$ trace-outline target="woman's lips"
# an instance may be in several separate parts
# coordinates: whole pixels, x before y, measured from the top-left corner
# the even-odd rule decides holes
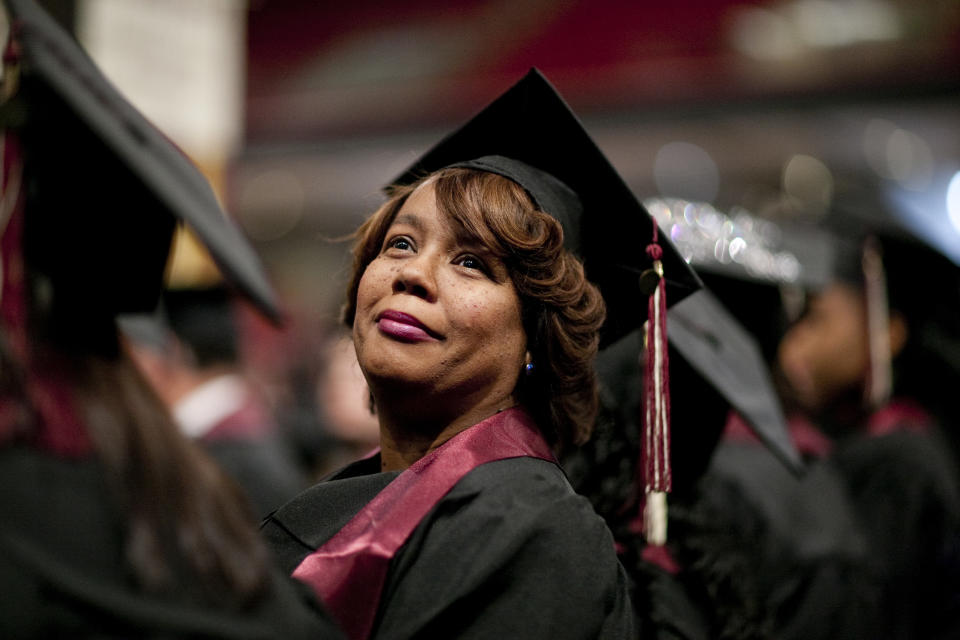
[[[377,323],[379,330],[387,335],[400,340],[409,342],[432,341],[440,339],[414,316],[393,310],[387,310],[378,316]]]

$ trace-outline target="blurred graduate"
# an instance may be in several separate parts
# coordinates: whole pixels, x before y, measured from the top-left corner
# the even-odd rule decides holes
[[[340,637],[309,594],[274,569],[232,482],[177,430],[164,406],[120,348],[115,318],[119,313],[150,310],[157,304],[173,231],[178,222],[188,223],[210,249],[226,277],[273,319],[278,314],[271,290],[251,249],[222,213],[207,183],[185,157],[121,98],[72,39],[30,0],[4,1],[4,92],[2,110],[2,198],[0,204],[2,277],[0,367],[0,633],[1,637]]]
[[[253,511],[256,522],[308,486],[307,475],[267,404],[245,369],[241,351],[241,337],[237,317],[243,302],[221,282],[174,287],[169,277],[170,288],[163,291],[161,309],[151,314],[127,314],[120,319],[122,334],[136,364],[171,411],[182,432],[199,443],[240,486]]]
[[[960,268],[929,239],[919,233],[913,220],[900,214],[884,184],[856,175],[839,179],[833,209],[822,225],[834,233],[839,252],[835,279],[812,299],[801,319],[789,329],[779,346],[778,357],[793,403],[831,442],[829,457],[844,478],[857,515],[864,528],[880,588],[877,638],[956,637],[960,630],[960,501],[956,457],[957,414],[955,392],[960,369]]]

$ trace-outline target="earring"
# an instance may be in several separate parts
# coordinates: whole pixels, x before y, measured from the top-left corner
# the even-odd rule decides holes
[[[528,362],[527,364],[526,362],[524,369],[525,373],[527,376],[531,376],[534,372],[535,368],[535,366],[532,362]]]

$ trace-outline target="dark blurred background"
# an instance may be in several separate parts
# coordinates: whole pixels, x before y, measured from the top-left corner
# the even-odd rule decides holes
[[[262,256],[291,318],[282,335],[250,319],[248,348],[251,366],[278,388],[277,402],[290,401],[289,380],[300,375],[305,389],[313,389],[322,375],[342,295],[349,243],[337,242],[381,202],[380,187],[417,155],[537,65],[557,87],[640,198],[662,195],[709,202],[723,211],[741,207],[772,218],[828,215],[840,177],[854,175],[871,181],[960,260],[960,78],[960,1],[947,0],[700,0],[685,2],[598,0],[331,2],[304,0],[82,0],[43,3],[69,26],[119,87],[201,166]],[[315,395],[300,401],[308,412]]]

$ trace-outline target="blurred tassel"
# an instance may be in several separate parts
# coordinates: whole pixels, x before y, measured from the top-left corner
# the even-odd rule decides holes
[[[892,384],[892,375],[889,330],[889,310],[887,297],[885,272],[883,267],[881,247],[877,239],[871,236],[866,239],[863,249],[862,263],[866,304],[869,348],[869,372],[865,392],[865,402],[870,409],[879,409],[889,401]]]
[[[653,223],[653,241],[645,249],[657,278],[656,284],[648,300],[648,315],[645,338],[646,362],[644,381],[644,428],[642,448],[645,498],[643,523],[645,539],[651,544],[662,544],[666,541],[667,507],[666,494],[671,490],[670,445],[670,408],[665,285],[661,260],[662,250],[658,243],[656,223]]]
[[[667,506],[666,493],[658,491],[647,492],[644,510],[644,538],[649,545],[661,546],[665,544],[667,535]]]

